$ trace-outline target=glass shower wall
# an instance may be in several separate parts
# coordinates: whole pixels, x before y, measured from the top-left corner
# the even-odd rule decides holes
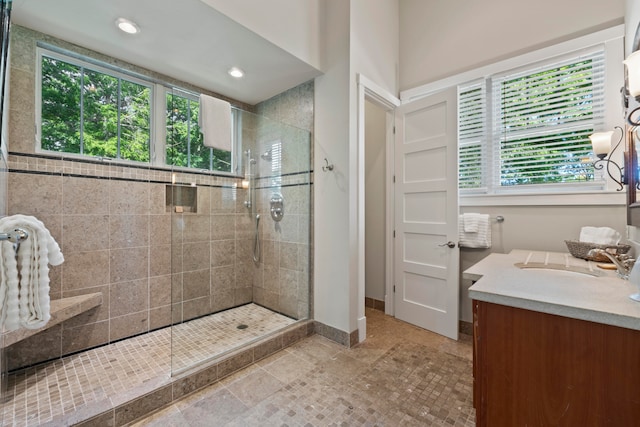
[[[275,333],[288,325],[309,318],[309,244],[310,222],[310,133],[246,111],[236,111],[233,140],[236,148],[233,161],[235,174],[220,175],[174,167],[172,185],[167,186],[167,208],[171,213],[172,326],[171,331],[172,374],[177,374],[202,363],[211,361]]]
[[[258,152],[259,177],[256,181],[257,209],[262,218],[261,233],[262,251],[254,284],[254,302],[293,319],[305,319],[309,317],[309,244],[310,222],[310,133],[304,130],[263,119],[258,126],[256,145]]]

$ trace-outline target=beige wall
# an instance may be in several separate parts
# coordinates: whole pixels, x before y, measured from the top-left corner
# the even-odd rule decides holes
[[[581,206],[505,206],[483,207],[461,207],[461,213],[475,212],[490,214],[492,218],[491,228],[492,234],[492,247],[488,249],[476,249],[462,248],[460,256],[460,273],[491,253],[508,253],[514,249],[525,249],[562,252],[567,252],[565,240],[578,240],[582,226],[606,226],[616,229],[624,238],[626,234],[626,211],[624,205],[583,205]],[[467,291],[472,282],[461,278],[460,287],[460,319],[468,322],[472,321],[471,303]],[[495,218],[500,215],[504,217],[504,222],[498,223]]]
[[[324,47],[325,74],[316,79],[315,93],[316,97],[315,113],[314,170],[318,171],[314,181],[314,250],[314,319],[324,324],[348,333],[353,333],[364,320],[364,301],[359,301],[359,239],[364,224],[358,224],[358,202],[357,73],[361,74],[392,94],[398,93],[396,70],[398,59],[398,0],[328,0],[323,3],[324,11],[322,33]],[[321,172],[325,157],[336,166],[332,172]]]
[[[365,296],[380,301],[385,301],[385,252],[386,210],[385,206],[386,198],[385,185],[386,179],[386,112],[373,103],[366,101],[365,106]]]
[[[623,22],[625,4],[624,0],[560,0],[542,0],[534,3],[522,0],[465,1],[461,0],[400,0],[400,90],[405,90],[502,59],[552,44]]]
[[[392,94],[398,94],[399,42],[400,33],[399,8],[399,0],[351,0],[351,64],[353,73],[360,73]]]
[[[324,53],[325,63],[325,74],[315,79],[314,161],[314,201],[314,319],[330,327],[349,333],[355,329],[355,314],[352,310],[351,265],[349,239],[350,234],[349,223],[349,169],[350,91],[351,79],[349,61],[349,27],[350,13],[349,2],[342,0],[327,0],[324,4],[325,12],[322,30],[326,48]],[[335,166],[332,172],[323,172],[324,158]]]

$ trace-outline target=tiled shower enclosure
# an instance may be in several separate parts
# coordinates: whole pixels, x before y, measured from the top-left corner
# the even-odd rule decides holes
[[[313,118],[313,81],[302,85],[255,106],[241,105],[241,161],[255,160],[250,188],[244,188],[245,163],[236,176],[221,176],[200,172],[89,160],[35,152],[35,46],[39,40],[122,66],[121,62],[24,28],[13,26],[9,123],[8,194],[21,194],[8,200],[7,214],[34,215],[43,221],[61,247],[66,262],[51,269],[51,299],[101,293],[102,304],[6,348],[4,362],[10,372],[72,354],[250,303],[270,310],[294,322],[310,318],[310,250],[312,171],[311,139]],[[175,355],[171,369],[174,373],[219,356],[214,349],[187,364]],[[278,223],[270,215],[270,200],[276,195],[284,200],[285,215]],[[177,193],[189,193],[194,209],[176,209]],[[185,342],[178,329],[173,327],[171,343]],[[260,254],[254,261],[257,229]],[[251,191],[254,202],[250,209],[245,203]],[[256,215],[261,219],[256,228]]]

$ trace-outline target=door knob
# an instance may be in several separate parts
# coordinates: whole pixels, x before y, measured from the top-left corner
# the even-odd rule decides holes
[[[439,245],[438,246],[442,247],[446,246],[450,248],[455,248],[456,244],[454,242],[450,241],[447,242]]]

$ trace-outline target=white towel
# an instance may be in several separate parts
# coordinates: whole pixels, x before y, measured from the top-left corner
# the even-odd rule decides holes
[[[612,245],[617,245],[621,239],[621,234],[614,229],[607,227],[599,227],[585,226],[587,227],[582,227],[580,235],[579,241],[583,242],[587,242],[599,244]]]
[[[37,329],[45,325],[50,319],[49,274],[48,264],[55,265],[60,264],[65,260],[58,245],[42,222],[32,216],[16,215],[8,217],[0,218],[0,230],[5,232],[20,228],[24,229],[30,236],[21,243],[16,257],[12,242],[6,241],[0,242],[1,258],[2,262],[0,276],[2,280],[0,284],[0,319],[3,323],[5,331],[15,330],[20,326],[30,329]]]
[[[231,106],[228,102],[209,96],[200,94],[199,119],[198,123],[203,137],[203,142],[206,147],[214,148],[226,151],[231,151],[232,146],[231,141]]]
[[[479,230],[479,223],[483,216],[482,214],[474,213],[466,213],[462,214],[463,220],[463,224],[464,232],[469,233],[477,233]]]
[[[459,216],[459,221],[458,225],[459,233],[459,247],[476,248],[491,248],[491,236],[490,219],[489,215],[483,214],[474,214],[477,221],[477,232],[471,232],[465,231],[465,214]]]

